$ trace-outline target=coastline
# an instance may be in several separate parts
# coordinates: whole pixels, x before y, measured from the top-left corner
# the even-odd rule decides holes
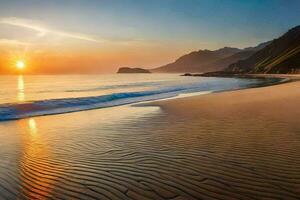
[[[137,105],[146,106],[158,106],[162,108],[163,109],[168,107],[175,106],[176,103],[183,103],[183,101],[188,101],[201,100],[202,98],[206,99],[206,98],[210,99],[217,98],[228,97],[232,96],[232,97],[241,95],[246,96],[248,96],[248,94],[261,93],[265,91],[268,92],[274,92],[277,90],[285,89],[286,85],[290,86],[292,85],[300,88],[300,75],[290,75],[278,74],[280,75],[272,74],[253,74],[251,75],[247,75],[247,77],[244,76],[243,78],[248,78],[250,77],[255,78],[259,77],[266,78],[277,78],[283,80],[276,83],[263,85],[255,87],[252,87],[234,90],[227,90],[214,93],[210,93],[203,95],[195,95],[181,98],[177,98],[157,100],[153,102],[145,103],[137,103]],[[278,94],[279,96],[292,95],[291,93],[297,94],[296,90],[292,92],[290,91],[289,91],[284,94]],[[287,89],[292,90],[296,88],[291,89],[289,86]],[[232,77],[226,77],[229,78],[236,78],[236,76]],[[172,104],[173,105],[168,105],[168,104]],[[252,96],[254,99],[256,98]],[[235,101],[239,101],[238,99]]]
[[[245,88],[262,87],[268,85],[279,84],[288,80],[277,78],[261,78],[253,77],[253,81],[249,78],[243,80],[242,78],[199,78],[193,78],[176,76],[172,75],[172,78],[167,75],[163,75],[166,81],[170,79],[169,83],[163,84],[160,86],[155,80],[160,79],[155,74],[152,78],[147,76],[147,80],[154,82],[149,84],[143,83],[144,87],[149,89],[142,90],[134,87],[134,85],[142,87],[141,83],[135,83],[133,84],[128,80],[130,84],[126,84],[122,83],[117,87],[114,85],[109,86],[104,83],[100,83],[98,88],[92,88],[88,90],[84,89],[75,90],[67,89],[58,95],[56,90],[46,92],[42,99],[38,93],[40,92],[35,90],[34,88],[26,87],[26,100],[23,88],[25,84],[22,76],[17,78],[18,85],[17,102],[14,102],[15,96],[11,94],[12,103],[3,102],[0,107],[1,116],[0,121],[14,120],[33,117],[76,112],[87,110],[97,109],[117,106],[129,104],[135,104],[158,100],[164,100],[172,98],[179,98],[183,96],[188,96],[199,95],[199,93],[208,92],[217,92],[244,89]],[[152,88],[153,83],[158,84],[157,87]],[[129,86],[128,91],[123,89],[123,85],[125,88]],[[98,92],[103,88],[105,92]],[[133,92],[129,88],[133,88]],[[174,81],[176,78],[177,82]]]

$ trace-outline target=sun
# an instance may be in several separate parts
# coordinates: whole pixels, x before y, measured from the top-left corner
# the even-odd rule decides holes
[[[25,66],[26,66],[24,61],[22,60],[18,60],[16,63],[16,67],[21,70],[25,68]]]

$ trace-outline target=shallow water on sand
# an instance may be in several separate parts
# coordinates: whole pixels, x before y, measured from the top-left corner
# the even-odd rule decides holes
[[[136,128],[133,123],[137,123],[141,121],[147,121],[154,115],[159,114],[159,109],[155,107],[137,108],[126,106],[90,111],[60,115],[40,117],[0,123],[0,155],[1,159],[0,164],[0,191],[1,197],[5,199],[26,198],[32,199],[53,198],[80,198],[84,199],[91,198],[98,198],[103,199],[119,197],[122,199],[126,196],[126,184],[129,174],[125,173],[125,177],[116,175],[140,159],[135,160],[135,154],[146,152],[150,146],[145,145],[151,136],[140,131],[138,133],[130,130]],[[133,186],[139,184],[137,181]],[[116,174],[112,173],[114,170]]]
[[[174,116],[168,114],[159,108],[150,106],[144,107],[121,106],[110,108],[58,115],[37,117],[0,123],[0,193],[2,199],[152,199],[231,199],[280,198],[297,199],[297,187],[299,183],[299,154],[292,152],[299,147],[299,142],[293,140],[293,132],[288,132],[290,126],[277,122],[265,132],[266,136],[262,136],[260,130],[264,130],[263,118],[258,118],[254,121],[238,121],[237,116],[230,116],[212,121],[208,118],[188,118],[178,115]],[[230,129],[229,123],[239,123],[240,130]],[[288,145],[276,148],[270,145],[275,141]]]

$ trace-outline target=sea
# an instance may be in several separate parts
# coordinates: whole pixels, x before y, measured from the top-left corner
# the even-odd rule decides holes
[[[170,98],[180,97],[184,95],[203,94],[228,90],[233,90],[240,89],[262,85],[268,83],[275,81],[272,79],[257,79],[223,78],[181,76],[178,74],[112,74],[110,75],[42,75],[25,76],[21,75],[17,76],[0,76],[0,121],[11,120],[43,115],[57,114],[103,108],[148,101]]]

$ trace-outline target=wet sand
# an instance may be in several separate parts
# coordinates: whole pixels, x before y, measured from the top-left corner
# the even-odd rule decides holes
[[[185,154],[187,162],[184,163],[184,167],[194,174],[190,177],[183,173],[178,173],[178,178],[185,177],[181,184],[185,184],[199,192],[214,198],[227,199],[235,198],[250,199],[291,199],[300,198],[300,81],[296,81],[288,83],[267,87],[225,92],[152,103],[150,105],[159,106],[166,115],[167,124],[165,128],[177,132],[179,140],[172,138],[173,142],[181,145],[187,143],[181,154]],[[195,181],[196,177],[202,177],[201,181]],[[291,78],[296,80],[300,76],[295,76]],[[207,153],[198,154],[200,150]],[[172,166],[177,167],[176,161]],[[199,198],[204,197],[200,195],[195,197]]]

